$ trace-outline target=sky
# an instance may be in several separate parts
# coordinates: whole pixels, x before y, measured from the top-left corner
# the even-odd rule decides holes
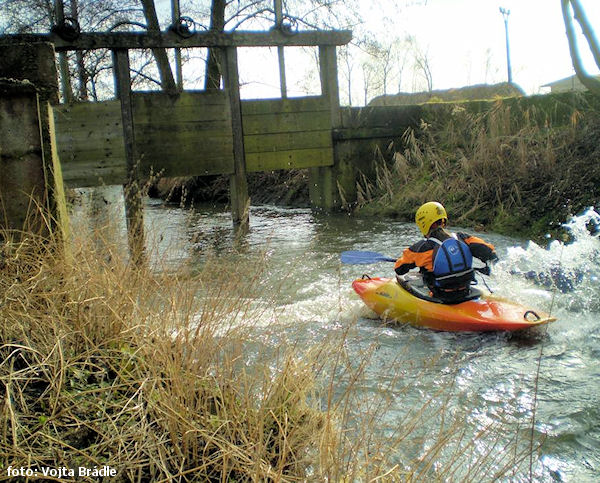
[[[522,87],[527,94],[536,94],[544,84],[570,76],[574,74],[559,0],[428,0],[426,5],[409,7],[393,21],[395,26],[413,34],[428,51],[432,68],[434,89],[442,89],[486,82],[507,81],[505,33],[504,20],[498,8],[502,7],[510,11],[508,18],[508,31],[513,81]],[[580,0],[596,32],[600,27],[600,0]],[[598,68],[593,61],[587,45],[582,39],[579,43],[588,73],[598,73]],[[489,58],[490,64],[489,69],[484,68]],[[377,25],[378,18],[369,20]]]
[[[510,11],[508,18],[508,32],[513,81],[529,95],[548,92],[545,84],[574,75],[561,9],[561,0],[428,0],[424,2],[415,2],[398,10],[390,7],[389,1],[383,0],[376,1],[363,0],[364,27],[373,32],[380,41],[384,42],[393,37],[402,38],[409,34],[415,37],[422,51],[426,52],[432,72],[433,89],[445,89],[477,84],[507,81],[506,42],[504,19],[500,11],[500,6]],[[255,56],[239,56],[241,79],[247,83],[242,87],[242,97],[275,97],[278,91],[277,55],[275,49],[265,49],[259,62]],[[286,70],[290,95],[300,95],[309,83],[304,73],[313,60],[310,54],[304,58],[286,48]],[[426,90],[426,84],[407,69],[403,74],[401,83],[388,87],[388,94]],[[600,0],[580,0],[590,21],[598,32],[600,28]],[[352,105],[364,104],[364,96],[361,92],[360,67],[354,66]],[[599,72],[584,39],[580,35],[579,46],[588,73],[595,74]],[[340,95],[342,104],[348,104],[343,69],[340,64]],[[309,73],[315,82],[318,77],[317,71]]]

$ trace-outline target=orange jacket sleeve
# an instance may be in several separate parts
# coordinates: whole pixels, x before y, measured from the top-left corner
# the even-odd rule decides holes
[[[397,274],[402,275],[406,273],[410,270],[417,267],[424,268],[429,271],[433,271],[433,243],[426,240],[422,240],[411,246],[405,249],[401,257],[396,262],[394,268]]]
[[[460,237],[469,247],[473,256],[474,256],[484,262],[498,259],[495,249],[494,245],[487,242],[478,237],[461,233]]]

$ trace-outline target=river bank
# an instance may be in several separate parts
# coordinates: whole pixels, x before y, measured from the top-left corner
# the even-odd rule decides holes
[[[401,148],[396,150],[386,159],[382,158],[377,162],[375,178],[362,182],[355,213],[372,216],[386,216],[412,222],[416,206],[430,200],[438,200],[446,206],[453,224],[472,227],[480,231],[492,231],[501,234],[539,240],[548,234],[563,235],[561,225],[587,207],[597,205],[600,197],[600,117],[596,111],[574,111],[567,124],[553,125],[536,119],[533,112],[526,111],[521,121],[516,122],[510,108],[500,104],[494,109],[476,115],[458,107],[452,111],[449,122],[424,122],[419,130],[407,131]]]

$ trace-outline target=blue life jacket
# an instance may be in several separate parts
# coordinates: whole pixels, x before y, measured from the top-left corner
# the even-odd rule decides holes
[[[443,289],[455,289],[462,288],[469,285],[474,278],[474,272],[472,266],[473,257],[469,247],[465,242],[461,240],[453,233],[451,237],[443,241],[443,242],[434,237],[428,238],[440,245],[434,249],[433,258],[433,286]]]

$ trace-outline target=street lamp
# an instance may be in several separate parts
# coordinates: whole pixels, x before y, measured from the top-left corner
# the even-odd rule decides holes
[[[507,63],[508,81],[510,83],[512,83],[512,75],[510,59],[509,45],[508,24],[508,18],[510,14],[510,10],[500,7],[499,10],[503,17],[504,21],[505,28],[506,48]]]

